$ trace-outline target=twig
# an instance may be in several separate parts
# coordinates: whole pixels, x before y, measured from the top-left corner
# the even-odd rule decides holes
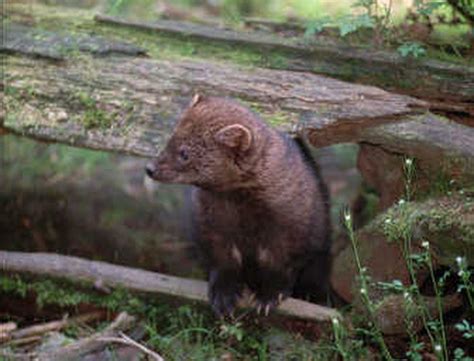
[[[133,291],[159,293],[207,303],[207,282],[170,276],[153,272],[96,261],[91,261],[75,257],[43,253],[31,253],[0,251],[0,270],[7,272],[19,272],[68,279],[74,281],[85,281],[92,284],[100,279],[104,286],[115,287],[121,287]],[[316,321],[329,321],[335,318],[341,318],[340,313],[334,309],[296,299],[290,298],[282,302],[275,312],[281,314]],[[239,304],[239,307],[252,307],[243,299]]]
[[[70,318],[66,318],[62,320],[48,322],[28,327],[14,331],[6,335],[6,338],[0,339],[0,344],[7,341],[23,339],[53,331],[57,331],[76,323],[83,323],[92,321],[100,319],[105,316],[105,311],[97,311]]]
[[[146,354],[152,357],[154,360],[159,361],[164,361],[164,359],[159,355],[153,351],[129,337],[121,331],[120,336],[121,337],[107,337],[99,338],[100,341],[108,342],[112,342],[124,344],[124,345],[133,346],[139,349]]]
[[[51,361],[70,360],[74,360],[83,355],[87,354],[104,347],[104,343],[99,339],[103,338],[114,337],[122,331],[129,329],[135,322],[135,318],[129,315],[125,312],[121,312],[117,317],[106,329],[66,346],[64,346],[51,352],[45,352],[38,354],[36,359],[39,361]]]

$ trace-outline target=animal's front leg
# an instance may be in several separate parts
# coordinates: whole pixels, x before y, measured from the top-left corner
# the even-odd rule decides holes
[[[277,306],[285,299],[291,295],[294,282],[293,277],[285,270],[281,269],[261,268],[257,274],[259,286],[254,290],[256,298],[257,308],[258,313],[262,312],[266,315],[268,315],[269,311]]]
[[[271,309],[277,307],[283,300],[291,295],[295,280],[294,271],[292,267],[287,267],[287,263],[280,259],[268,249],[259,248],[257,252],[257,266],[255,274],[251,276],[250,287],[255,294],[258,313],[263,312],[266,316]]]
[[[233,244],[226,244],[222,243],[218,246],[215,244],[209,275],[209,286],[208,290],[209,300],[214,311],[220,316],[224,316],[232,314],[239,298],[241,297],[244,284],[242,274],[242,256],[237,247]]]
[[[209,287],[208,291],[209,295],[209,301],[215,313],[221,316],[231,315],[234,310],[238,300],[241,296],[243,288],[243,284],[240,270],[233,268],[214,268],[210,270],[209,277]]]

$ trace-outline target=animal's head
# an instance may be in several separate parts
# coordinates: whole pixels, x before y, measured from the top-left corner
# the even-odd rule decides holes
[[[174,183],[193,184],[204,188],[223,191],[242,186],[251,178],[251,163],[255,161],[255,155],[258,150],[257,141],[261,135],[257,129],[265,127],[255,114],[241,105],[228,99],[195,95],[192,101],[179,120],[173,133],[165,148],[157,158],[146,166],[146,172],[152,179],[167,183]]]

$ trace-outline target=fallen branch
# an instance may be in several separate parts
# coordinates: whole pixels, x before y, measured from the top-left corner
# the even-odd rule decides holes
[[[104,342],[100,340],[103,338],[115,337],[121,332],[131,328],[131,327],[135,322],[135,318],[129,315],[125,312],[121,312],[117,317],[106,329],[66,346],[57,349],[53,351],[40,353],[36,356],[35,360],[42,361],[76,360],[82,356],[102,348],[105,346]]]
[[[143,345],[129,337],[125,334],[121,332],[119,337],[103,337],[98,339],[101,341],[118,343],[137,348],[149,356],[156,361],[164,361],[164,359],[159,355],[153,351],[152,351]]]
[[[84,323],[100,319],[104,317],[105,313],[102,311],[98,311],[81,315],[76,317],[70,318],[65,318],[61,320],[44,323],[37,325],[32,326],[17,330],[13,330],[11,333],[6,334],[4,338],[0,338],[0,344],[4,342],[8,342],[13,340],[17,340],[26,339],[43,334],[54,331],[58,331],[67,327],[74,324],[80,323]]]
[[[93,284],[99,282],[105,286],[114,287],[121,287],[132,291],[158,293],[199,301],[207,302],[207,282],[176,277],[143,270],[96,261],[91,261],[75,257],[43,253],[31,253],[0,251],[0,270],[7,272],[27,273],[58,278],[64,278],[74,281],[85,281]],[[334,318],[341,318],[339,312],[334,309],[291,298],[284,301],[275,311],[280,314],[316,321],[329,321]],[[243,300],[239,303],[239,307],[250,307],[248,300]]]

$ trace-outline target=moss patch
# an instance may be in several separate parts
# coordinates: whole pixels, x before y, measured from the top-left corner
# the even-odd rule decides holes
[[[468,264],[474,265],[474,199],[463,193],[449,197],[429,200],[423,203],[413,202],[399,204],[391,208],[384,214],[378,217],[369,226],[373,232],[382,231],[390,242],[401,241],[407,237],[418,243],[422,241],[428,241],[434,246],[436,255],[443,264],[452,264],[457,256],[465,256]]]

